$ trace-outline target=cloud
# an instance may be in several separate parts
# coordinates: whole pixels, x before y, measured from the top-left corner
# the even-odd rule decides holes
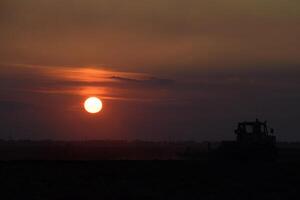
[[[98,68],[96,67],[67,67],[49,66],[47,67],[19,65],[8,67],[0,68],[0,72],[1,83],[0,87],[2,95],[16,97],[15,93],[23,93],[22,99],[26,97],[28,93],[49,95],[74,96],[79,96],[83,97],[95,95],[107,100],[124,101],[164,101],[171,98],[168,91],[175,85],[175,81],[172,79],[162,78],[145,73],[116,71]]]
[[[134,79],[125,77],[113,76],[112,75],[111,79],[129,83],[138,84],[145,86],[168,86],[174,83],[174,80],[170,79],[165,79],[154,77],[150,77],[146,79]]]

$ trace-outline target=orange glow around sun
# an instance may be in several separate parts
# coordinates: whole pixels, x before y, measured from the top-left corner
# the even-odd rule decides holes
[[[101,100],[99,98],[95,97],[91,97],[87,99],[84,104],[84,107],[87,112],[93,114],[99,113],[102,109],[103,105]]]

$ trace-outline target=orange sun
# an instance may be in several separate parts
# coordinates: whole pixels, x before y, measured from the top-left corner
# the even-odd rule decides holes
[[[91,97],[87,99],[84,104],[84,107],[87,112],[93,114],[99,113],[102,109],[102,102],[99,98],[95,97]]]

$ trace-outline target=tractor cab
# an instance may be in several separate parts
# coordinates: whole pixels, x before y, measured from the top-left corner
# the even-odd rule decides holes
[[[242,144],[255,144],[260,145],[258,144],[265,145],[275,145],[276,141],[276,137],[272,135],[274,133],[274,129],[268,128],[267,123],[268,122],[262,122],[257,119],[253,122],[244,122],[238,123],[238,127],[235,131],[235,132],[237,139],[236,138],[237,143]]]

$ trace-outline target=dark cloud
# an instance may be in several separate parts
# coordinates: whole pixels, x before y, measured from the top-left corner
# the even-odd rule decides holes
[[[174,83],[174,80],[168,79],[163,79],[155,77],[151,77],[146,79],[136,79],[121,77],[116,76],[112,76],[111,79],[120,81],[124,82],[128,82],[131,83],[144,85],[149,86],[166,86],[170,85]]]

